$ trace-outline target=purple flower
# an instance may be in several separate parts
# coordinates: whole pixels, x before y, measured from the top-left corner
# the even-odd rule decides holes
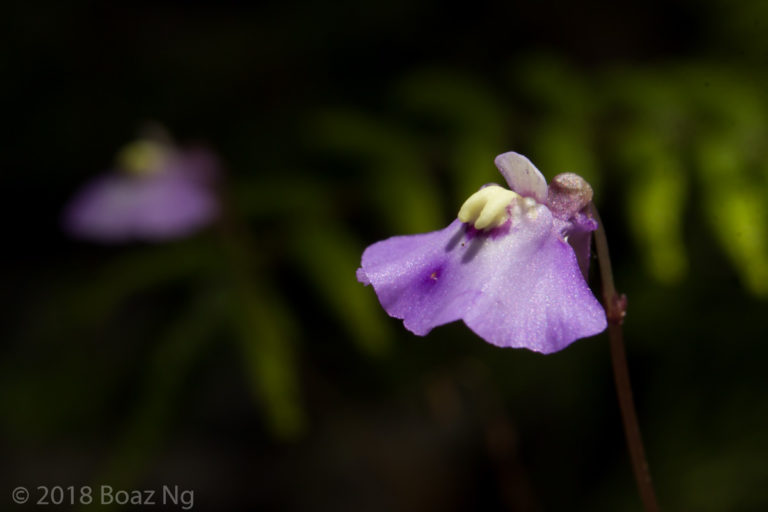
[[[104,243],[115,243],[136,240],[155,241],[179,238],[190,234],[211,222],[218,214],[218,205],[213,189],[213,182],[218,172],[218,163],[211,153],[203,149],[179,149],[168,143],[154,140],[140,140],[126,147],[119,155],[117,168],[87,183],[75,196],[65,210],[63,220],[64,228],[74,236]]]
[[[512,190],[493,185],[483,187],[465,202],[457,218],[446,229],[424,234],[394,237],[373,244],[364,251],[357,277],[362,284],[372,285],[383,307],[390,316],[404,320],[405,327],[417,335],[425,335],[434,327],[461,319],[477,334],[488,342],[501,347],[525,348],[546,354],[561,350],[577,339],[597,334],[606,328],[605,312],[584,281],[588,265],[591,234],[598,226],[588,211],[593,191],[581,177],[568,173],[557,176],[548,188],[544,177],[528,159],[512,151],[498,156],[494,161]]]

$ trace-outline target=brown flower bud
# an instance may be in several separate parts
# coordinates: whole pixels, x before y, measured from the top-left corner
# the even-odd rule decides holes
[[[568,219],[581,210],[592,200],[593,195],[593,191],[588,182],[578,175],[573,173],[563,173],[554,177],[548,186],[547,205],[555,217],[562,219]]]

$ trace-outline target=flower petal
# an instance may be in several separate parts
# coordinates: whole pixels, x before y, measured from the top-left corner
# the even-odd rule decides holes
[[[537,206],[517,222],[511,221],[489,232],[480,232],[457,220],[443,230],[425,234],[391,238],[372,245],[364,252],[358,278],[363,283],[372,284],[382,305],[390,316],[403,319],[405,327],[420,336],[437,326],[460,319],[485,340],[501,347],[522,347],[544,353],[560,350],[577,339],[599,333],[607,326],[604,311],[587,286],[581,274],[573,249],[554,233],[552,216],[544,206]]]
[[[467,230],[464,224],[457,220],[444,230],[418,235],[393,237],[369,246],[362,255],[362,267],[358,271],[358,280],[365,284],[372,284],[382,305],[389,315],[404,320],[405,327],[419,335],[425,335],[434,327],[460,319],[471,303],[473,291],[466,284],[460,283],[461,278],[460,267],[456,260],[458,253],[456,246],[460,244],[466,245]]]
[[[80,237],[103,242],[122,242],[136,239],[151,240],[170,239],[187,235],[211,221],[217,212],[217,203],[211,191],[204,185],[190,179],[179,173],[164,173],[152,176],[140,177],[114,173],[99,178],[87,185],[74,199],[65,213],[64,223],[67,230]]]
[[[497,156],[494,161],[497,167],[512,190],[523,196],[534,198],[538,203],[546,203],[547,195],[547,184],[545,179],[541,172],[534,166],[528,158],[515,152],[507,152]]]
[[[580,268],[585,279],[587,280],[590,260],[590,252],[592,232],[596,230],[598,226],[597,222],[588,211],[586,212],[579,212],[566,220],[554,218],[554,227],[557,234],[573,248]]]
[[[153,184],[147,183],[141,194],[136,197],[137,214],[134,223],[135,237],[147,239],[170,239],[188,235],[212,221],[218,212],[218,206],[213,194],[205,185],[192,180],[190,176],[169,173],[157,179]]]
[[[499,261],[500,275],[485,287],[484,292],[464,318],[465,323],[482,338],[496,346],[525,348],[546,354],[562,350],[575,340],[602,332],[607,326],[605,312],[584,281],[573,250],[569,245],[555,236],[549,236],[538,249],[527,257],[507,258],[507,241],[491,245],[488,258]]]

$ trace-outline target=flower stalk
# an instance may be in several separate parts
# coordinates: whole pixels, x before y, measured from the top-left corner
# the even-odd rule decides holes
[[[595,243],[601,278],[603,298],[608,322],[608,331],[610,343],[611,358],[619,405],[634,474],[645,512],[655,512],[659,510],[643,445],[632,392],[623,337],[622,323],[626,313],[627,301],[626,296],[617,292],[615,288],[606,235],[602,221],[595,206],[591,204],[592,215],[598,221],[598,227],[595,233]]]

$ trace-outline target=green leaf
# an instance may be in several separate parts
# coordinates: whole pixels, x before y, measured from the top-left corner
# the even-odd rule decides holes
[[[593,138],[594,115],[598,106],[595,92],[587,83],[583,75],[560,60],[545,56],[538,55],[516,66],[513,78],[515,87],[522,88],[526,103],[538,104],[540,111],[535,122],[525,128],[526,134],[530,134],[530,158],[549,180],[559,173],[574,172],[588,181],[599,199],[601,185]]]
[[[577,120],[569,121],[553,119],[540,123],[536,128],[531,147],[531,159],[540,170],[550,179],[556,175],[565,172],[573,172],[584,178],[592,187],[595,193],[595,197],[599,202],[601,181],[597,163],[590,137],[589,126]]]
[[[372,290],[365,287],[356,280],[355,273],[360,264],[362,245],[354,240],[341,228],[331,223],[316,220],[303,223],[302,228],[294,233],[292,250],[294,259],[314,285],[317,292],[321,294],[328,308],[333,310],[352,338],[365,353],[376,356],[386,353],[390,349],[391,337],[390,328]]]
[[[538,54],[516,63],[510,70],[510,79],[516,89],[521,89],[527,100],[537,103],[545,109],[545,113],[566,119],[585,119],[591,114],[595,107],[590,88],[583,75],[559,58],[543,54]]]
[[[721,137],[704,139],[697,149],[698,164],[705,187],[705,207],[716,238],[734,265],[745,287],[756,296],[768,297],[768,209],[764,182],[751,182],[748,170],[748,163],[738,145]]]
[[[427,167],[416,146],[405,131],[384,121],[355,112],[338,110],[325,112],[316,116],[310,123],[313,144],[319,148],[363,160],[358,166],[367,173],[360,189],[362,193],[371,199],[377,210],[395,233],[416,233],[435,229],[444,224],[436,186],[429,175]]]
[[[41,332],[42,336],[61,335],[61,330],[75,330],[91,327],[106,319],[132,294],[180,280],[203,274],[215,268],[215,262],[206,239],[197,239],[180,242],[125,249],[117,254],[114,259],[95,269],[89,269],[86,276],[83,269],[76,273],[77,282],[68,282],[66,287],[49,302],[45,304],[46,310],[42,314],[50,317],[50,321],[40,322],[40,329],[53,328],[57,331],[53,333]]]
[[[679,283],[687,273],[688,261],[683,242],[683,217],[687,201],[688,181],[681,162],[672,148],[666,147],[653,131],[642,129],[638,127],[631,136],[623,140],[622,154],[623,166],[628,172],[626,210],[630,229],[642,254],[646,271],[659,282],[670,285]]]
[[[262,285],[248,287],[248,293],[239,297],[240,303],[234,307],[236,328],[243,353],[247,376],[251,391],[265,413],[268,428],[278,437],[284,439],[293,439],[302,434],[306,427],[306,419],[300,402],[299,371],[294,351],[297,335],[296,322],[287,305],[283,304],[278,294]]]
[[[407,109],[409,113],[426,117],[441,124],[447,142],[439,148],[445,155],[444,161],[451,170],[454,179],[456,195],[453,199],[456,204],[456,212],[462,201],[486,183],[499,182],[501,178],[493,163],[493,157],[508,150],[505,109],[498,100],[499,95],[491,90],[489,86],[471,77],[448,70],[429,70],[416,73],[406,78],[395,90],[397,101]]]
[[[190,376],[190,371],[199,359],[207,343],[211,341],[213,332],[220,324],[223,311],[221,297],[215,293],[209,293],[201,296],[177,318],[159,338],[143,373],[144,377],[141,388],[141,396],[118,439],[116,450],[99,476],[100,483],[108,483],[125,488],[134,484],[151,464],[152,458],[161,446],[168,431],[174,415],[180,412],[177,405],[185,382]]]

